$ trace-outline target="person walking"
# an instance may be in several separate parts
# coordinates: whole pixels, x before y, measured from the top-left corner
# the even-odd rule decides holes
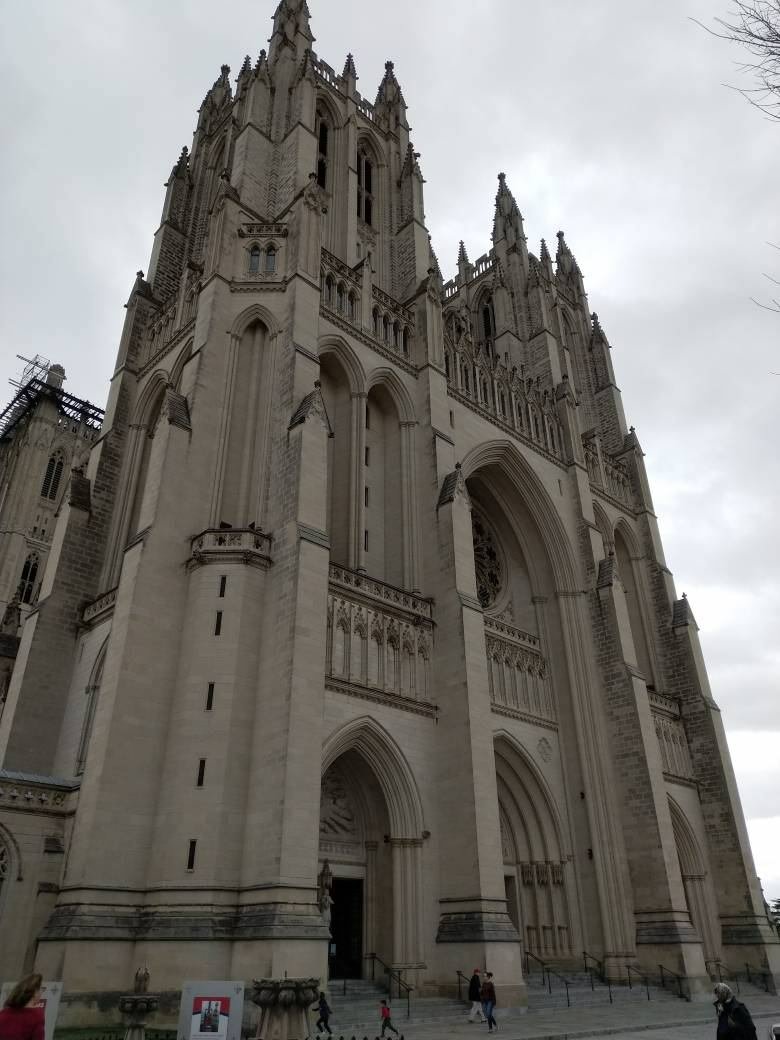
[[[397,1036],[399,1036],[398,1031],[393,1025],[391,1017],[391,1010],[386,1000],[382,999],[380,1004],[381,1024],[381,1036],[384,1036],[387,1028]]]
[[[716,1036],[718,1040],[756,1040],[757,1036],[756,1028],[749,1012],[745,1005],[736,1000],[732,991],[729,986],[723,983],[717,983],[714,988],[713,992],[716,999],[715,1006],[718,1016],[718,1020]]]
[[[17,983],[6,1000],[5,1005],[0,1012],[0,1040],[45,1040],[45,1018],[43,1006],[39,1006],[41,1001],[42,979],[41,974],[30,974]]]
[[[329,1018],[332,1012],[327,1002],[325,993],[320,990],[318,1003],[312,1007],[319,1012],[319,1016],[315,1027],[318,1033],[323,1029],[331,1036],[332,1032],[329,1026]]]
[[[479,968],[475,968],[469,983],[468,999],[473,1003],[468,1017],[468,1021],[473,1022],[484,1022],[481,999],[481,981]]]
[[[481,987],[481,999],[483,1011],[488,1025],[488,1031],[491,1032],[498,1027],[493,1013],[496,1006],[496,996],[492,973],[487,971]]]

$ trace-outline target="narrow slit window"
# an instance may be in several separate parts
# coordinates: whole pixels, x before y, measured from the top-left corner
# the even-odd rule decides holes
[[[195,866],[196,853],[197,843],[197,839],[191,839],[189,842],[187,862],[187,871],[193,871]]]
[[[370,498],[370,494],[368,485],[364,489],[364,503],[365,507],[369,507]]]
[[[199,760],[197,775],[196,787],[202,787],[204,786],[206,763],[206,759],[203,758]]]
[[[365,428],[370,430],[370,408],[366,405],[365,418]]]
[[[370,447],[366,446],[365,451],[365,465],[367,468],[370,464]]]
[[[368,530],[364,530],[364,551],[368,551],[369,545],[369,534]]]
[[[373,164],[363,149],[358,151],[357,164],[358,185],[357,208],[357,216],[369,225],[373,224]]]
[[[213,682],[209,682],[207,688],[206,706],[205,709],[207,711],[213,711],[214,699],[215,685]]]
[[[215,624],[214,635],[217,636],[221,635],[222,626],[223,612],[217,610]]]
[[[219,594],[219,598],[223,598],[226,592],[227,576],[223,575],[220,577]]]
[[[319,118],[318,139],[317,182],[320,187],[324,189],[328,188],[328,157],[329,135],[329,125],[320,114]]]

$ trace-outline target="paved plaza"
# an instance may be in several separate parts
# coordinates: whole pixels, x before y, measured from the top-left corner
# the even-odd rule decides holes
[[[716,1019],[713,1007],[708,1003],[689,1003],[682,1001],[669,1004],[651,1001],[644,1005],[591,1007],[541,1011],[525,1014],[514,1011],[498,1012],[499,1040],[567,1040],[609,1037],[613,1040],[636,1040],[714,1040],[716,1033]],[[409,1022],[396,1011],[395,1023],[405,1040],[438,1040],[446,1037],[455,1040],[477,1039],[487,1035],[486,1026],[465,1021],[466,1012],[450,1021],[445,1020]],[[759,1040],[769,1037],[770,1025],[780,1022],[780,996],[766,995],[752,995],[744,1000],[754,1018]],[[341,1035],[341,1024],[335,1016],[331,1023],[336,1039]],[[352,1032],[344,1039],[351,1040]],[[375,1029],[368,1039],[376,1035]]]

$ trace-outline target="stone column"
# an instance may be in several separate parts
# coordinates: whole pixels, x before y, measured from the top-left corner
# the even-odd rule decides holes
[[[350,567],[355,570],[365,572],[365,555],[363,533],[365,526],[365,510],[363,489],[365,484],[364,462],[365,450],[365,420],[367,395],[363,393],[353,393],[351,398],[352,404],[352,425],[351,474],[350,533]]]
[[[376,952],[376,902],[377,898],[376,877],[376,860],[378,845],[376,841],[365,841],[366,865],[365,890],[365,954]]]
[[[437,615],[436,674],[447,699],[442,697],[438,741],[439,853],[442,860],[438,937],[439,988],[446,991],[465,964],[490,963],[498,980],[497,991],[500,1005],[524,1003],[527,998],[522,974],[520,938],[508,915],[503,873],[492,724],[482,610],[476,594],[470,502],[460,466],[444,478],[438,503],[437,528],[440,579],[436,594]]]
[[[417,503],[415,461],[415,421],[402,421],[400,425],[401,441],[401,471],[404,560],[404,588],[419,594],[419,527]]]

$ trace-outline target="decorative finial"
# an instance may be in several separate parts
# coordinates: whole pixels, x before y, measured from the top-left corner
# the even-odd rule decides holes
[[[394,69],[394,62],[389,60],[385,64],[385,68],[387,73],[392,73]]]
[[[460,470],[461,468],[461,462],[457,461],[459,462],[456,462],[455,467],[456,470]]]

